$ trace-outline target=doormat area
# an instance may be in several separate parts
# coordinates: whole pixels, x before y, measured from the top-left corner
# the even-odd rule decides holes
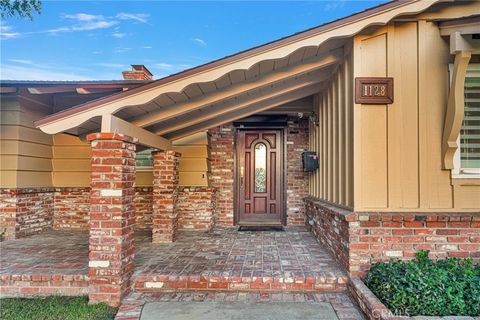
[[[326,302],[316,303],[258,303],[236,302],[186,302],[172,301],[170,302],[154,302],[146,303],[142,311],[141,320],[167,319],[172,320],[242,320],[246,319],[265,320],[334,320],[339,320],[331,304]]]
[[[253,232],[262,231],[268,231],[281,232],[285,231],[283,227],[281,226],[240,226],[238,230],[238,231],[242,232],[255,231]]]

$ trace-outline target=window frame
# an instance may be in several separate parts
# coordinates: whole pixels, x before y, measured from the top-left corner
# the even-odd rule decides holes
[[[461,179],[480,179],[480,168],[462,168],[461,163],[461,139],[460,141],[461,129],[456,140],[458,146],[454,154],[453,159],[453,169],[451,169],[451,174],[452,178]],[[453,73],[453,69],[454,65],[449,63],[449,82],[451,86],[451,84]],[[469,63],[467,70],[472,67],[480,71],[480,63]],[[463,128],[463,122],[462,125]]]

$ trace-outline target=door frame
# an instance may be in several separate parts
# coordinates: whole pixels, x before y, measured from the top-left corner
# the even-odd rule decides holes
[[[237,151],[238,131],[244,131],[267,130],[269,129],[279,130],[283,156],[282,157],[282,162],[281,167],[283,176],[282,185],[283,192],[281,194],[283,198],[281,202],[282,206],[281,215],[280,219],[282,226],[286,226],[287,218],[287,171],[287,143],[286,134],[287,126],[274,126],[266,124],[262,126],[258,125],[250,126],[234,126],[234,133],[234,182],[233,186],[234,190],[233,194],[234,208],[234,215],[233,219],[234,225],[238,225],[240,216],[239,212],[238,179],[238,166]]]

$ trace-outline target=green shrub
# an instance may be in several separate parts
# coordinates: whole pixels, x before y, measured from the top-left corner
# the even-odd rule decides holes
[[[471,316],[480,316],[480,264],[473,265],[471,258],[466,259],[450,258],[434,261],[428,258],[429,251],[419,251],[414,260],[408,261],[393,260],[389,262],[382,262],[374,263],[367,275],[365,283],[370,289],[392,312],[405,315],[444,316],[454,315]]]

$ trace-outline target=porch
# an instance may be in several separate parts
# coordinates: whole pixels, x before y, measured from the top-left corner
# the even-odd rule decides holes
[[[176,242],[168,244],[157,244],[151,242],[151,231],[136,231],[135,236],[135,267],[132,279],[132,285],[135,292],[178,291],[232,291],[279,292],[304,291],[331,292],[345,290],[348,278],[346,274],[325,249],[304,227],[291,227],[282,231],[241,231],[231,228],[218,228],[208,233],[192,232],[181,232]],[[2,295],[33,294],[86,294],[88,290],[88,233],[83,231],[47,231],[38,235],[1,243],[2,256],[0,268],[1,290]]]

